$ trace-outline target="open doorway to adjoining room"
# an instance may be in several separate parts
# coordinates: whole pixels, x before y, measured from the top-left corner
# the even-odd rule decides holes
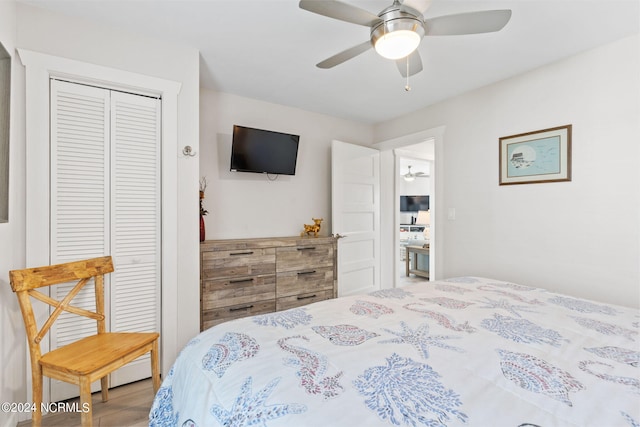
[[[379,142],[373,146],[380,150],[380,175],[381,179],[380,192],[380,220],[381,242],[380,248],[381,266],[381,288],[401,287],[406,284],[406,269],[401,260],[400,241],[400,226],[403,217],[400,213],[401,184],[404,161],[401,167],[401,158],[416,159],[430,162],[429,179],[429,208],[430,216],[429,239],[429,280],[436,280],[442,272],[442,261],[441,257],[443,234],[440,209],[443,183],[442,170],[439,166],[443,160],[444,150],[443,150],[445,127],[439,126]],[[410,281],[419,280],[423,283],[428,283],[424,278],[415,279],[413,275],[409,275]]]
[[[430,139],[419,143],[394,150],[396,170],[395,177],[395,236],[395,286],[400,287],[412,283],[428,281],[433,270],[431,264],[434,257],[430,249],[432,220],[431,219],[431,205],[435,198],[432,175],[434,155],[434,140]]]

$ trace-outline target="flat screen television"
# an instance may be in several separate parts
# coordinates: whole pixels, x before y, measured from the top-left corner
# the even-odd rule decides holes
[[[230,170],[232,171],[262,173],[282,175],[295,175],[299,139],[299,135],[277,132],[234,125],[233,131],[231,161]]]
[[[416,195],[414,196],[400,196],[400,212],[413,212],[424,211],[429,210],[429,195]]]

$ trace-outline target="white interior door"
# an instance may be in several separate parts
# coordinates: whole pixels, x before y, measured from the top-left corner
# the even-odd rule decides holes
[[[380,290],[380,155],[378,150],[339,141],[332,141],[332,231],[334,235],[345,236],[338,240],[338,296],[343,296]]]

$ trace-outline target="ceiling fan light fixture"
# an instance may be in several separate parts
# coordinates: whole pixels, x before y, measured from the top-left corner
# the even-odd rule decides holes
[[[424,19],[420,13],[408,7],[401,4],[396,0],[393,5],[382,11],[379,15],[381,22],[371,28],[371,42],[378,54],[387,59],[396,60],[406,57],[416,50],[425,34]]]
[[[376,40],[374,45],[376,52],[386,59],[394,60],[406,57],[414,51],[418,46],[422,37],[414,31],[410,30],[396,30],[396,31],[384,33],[383,35]]]

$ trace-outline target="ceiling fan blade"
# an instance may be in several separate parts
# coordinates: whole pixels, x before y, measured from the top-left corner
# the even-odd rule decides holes
[[[431,36],[477,34],[500,31],[508,22],[511,16],[511,10],[490,10],[448,15],[425,20],[426,28],[426,35]]]
[[[414,9],[423,14],[430,7],[432,0],[405,0],[402,5],[408,6]]]
[[[300,0],[299,5],[300,8],[317,14],[343,21],[365,26],[371,27],[381,21],[378,16],[363,9],[335,0],[325,0],[321,1],[315,0]]]
[[[409,66],[409,70],[408,77],[418,73],[423,70],[423,67],[421,57],[417,49],[408,56]],[[396,64],[398,69],[403,77],[407,77],[407,57],[396,60]]]
[[[344,62],[355,57],[368,50],[372,47],[371,42],[368,40],[364,42],[343,51],[333,56],[322,61],[315,65],[319,68],[326,69],[331,68]]]

